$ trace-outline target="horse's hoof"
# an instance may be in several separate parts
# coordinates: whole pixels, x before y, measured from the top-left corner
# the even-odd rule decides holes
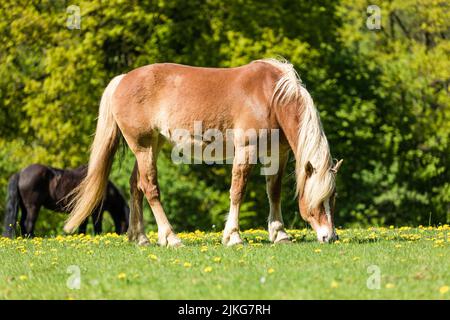
[[[275,243],[273,244],[284,243],[291,243],[290,236],[283,230],[279,230],[270,237],[271,242]]]
[[[180,248],[186,246],[180,241],[178,242],[176,242],[172,244],[169,243],[167,246],[173,248]]]
[[[241,238],[239,234],[239,232],[233,232],[232,234],[228,236],[223,238],[222,243],[224,245],[229,247],[238,245],[243,244],[243,240]]]
[[[146,246],[150,245],[150,241],[147,239],[143,239],[137,242],[139,243],[136,243],[140,246]]]
[[[172,233],[163,240],[158,242],[160,246],[162,246],[176,248],[184,246],[180,239],[174,234]]]
[[[279,240],[278,240],[273,243],[277,244],[290,244],[293,242],[288,238],[284,238]]]

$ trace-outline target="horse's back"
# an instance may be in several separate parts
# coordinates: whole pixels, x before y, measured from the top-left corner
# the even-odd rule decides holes
[[[149,132],[155,129],[163,133],[178,128],[193,130],[194,122],[201,121],[204,130],[211,128],[222,130],[239,127],[243,129],[252,128],[265,128],[273,125],[274,119],[270,117],[270,101],[275,83],[280,76],[279,71],[269,64],[254,62],[243,66],[232,68],[209,68],[188,66],[170,63],[155,64],[142,67],[134,70],[124,76],[114,94],[114,103],[113,112],[116,120],[125,136],[130,135],[136,137],[143,134],[143,127]]]

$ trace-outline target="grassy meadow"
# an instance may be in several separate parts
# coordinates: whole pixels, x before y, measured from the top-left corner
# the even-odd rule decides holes
[[[267,232],[263,230],[248,230],[242,233],[246,244],[230,248],[220,245],[221,233],[196,231],[178,234],[186,246],[175,249],[156,246],[157,233],[149,233],[152,245],[145,247],[139,247],[127,241],[126,237],[113,234],[98,236],[84,235],[12,240],[0,237],[0,299],[450,299],[450,258],[449,225],[437,227],[418,227],[351,229],[338,230],[340,240],[332,244],[318,244],[312,230],[288,230],[293,238],[293,244],[273,245],[267,241]]]

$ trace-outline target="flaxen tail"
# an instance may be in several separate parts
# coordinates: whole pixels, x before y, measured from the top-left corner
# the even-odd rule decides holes
[[[3,235],[4,237],[13,238],[15,237],[15,230],[19,207],[20,195],[18,188],[19,177],[19,173],[15,173],[10,179],[8,185],[8,193],[4,223],[4,230]]]
[[[100,105],[96,131],[94,141],[92,145],[87,175],[80,184],[70,195],[70,201],[69,206],[71,213],[64,227],[65,232],[73,232],[87,217],[91,215],[95,208],[99,205],[103,198],[106,189],[114,155],[119,144],[120,132],[112,113],[112,96],[124,75],[121,75],[114,78],[107,86],[103,94]]]

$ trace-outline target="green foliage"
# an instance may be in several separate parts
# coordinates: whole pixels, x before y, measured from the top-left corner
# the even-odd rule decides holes
[[[237,66],[262,57],[281,55],[293,62],[316,101],[334,156],[346,159],[339,175],[338,225],[361,224],[421,224],[449,222],[450,217],[449,134],[450,99],[449,94],[449,6],[447,2],[435,0],[381,1],[381,30],[368,30],[366,24],[368,2],[363,0],[317,1],[190,1],[159,0],[149,1],[78,1],[81,12],[81,30],[66,28],[68,2],[64,1],[8,1],[0,4],[0,170],[0,209],[3,213],[7,180],[12,173],[35,161],[59,167],[74,167],[87,161],[101,94],[109,80],[116,75],[146,64],[167,61],[204,66]],[[170,219],[177,228],[188,229],[221,227],[228,208],[229,166],[176,166],[169,161],[169,149],[165,151],[158,164],[163,201]],[[243,228],[265,225],[268,210],[264,179],[254,171],[242,210]],[[291,160],[284,183],[283,207],[288,225],[299,226],[301,222],[293,192],[293,164]],[[112,178],[128,197],[128,179],[133,166],[132,156],[127,153],[121,166],[115,163]],[[59,225],[46,215],[44,232],[50,232],[52,224]],[[146,206],[146,217],[151,219],[149,211]]]

